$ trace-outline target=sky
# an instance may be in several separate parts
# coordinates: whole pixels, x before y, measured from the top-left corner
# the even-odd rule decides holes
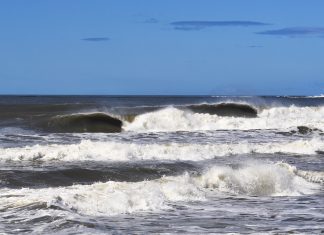
[[[315,95],[324,94],[324,0],[262,0],[86,0],[0,0],[0,94],[32,94],[127,95]]]

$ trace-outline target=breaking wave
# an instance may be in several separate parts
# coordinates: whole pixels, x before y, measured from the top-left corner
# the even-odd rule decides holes
[[[120,182],[110,181],[103,183],[96,183],[89,185],[76,185],[68,187],[64,187],[40,189],[0,189],[0,195],[1,199],[0,206],[0,210],[6,210],[24,208],[37,204],[44,205],[48,208],[80,213],[81,214],[97,216],[106,216],[144,211],[153,211],[171,208],[178,202],[187,202],[194,201],[213,200],[211,196],[215,196],[225,194],[231,194],[247,196],[297,196],[307,194],[311,194],[320,187],[319,185],[308,181],[307,177],[300,177],[297,169],[286,163],[265,163],[251,162],[237,168],[233,168],[228,166],[213,166],[200,175],[191,175],[188,173],[178,176],[171,176],[149,181],[133,182]]]
[[[291,106],[289,107],[276,107],[262,110],[256,118],[233,117],[213,115],[205,113],[194,113],[189,111],[178,109],[174,107],[170,107],[160,110],[136,116],[133,122],[125,122],[123,125],[123,129],[127,131],[153,132],[158,131],[185,131],[208,130],[227,130],[234,129],[239,130],[262,129],[283,129],[285,130],[299,126],[306,126],[310,128],[324,129],[324,107],[301,107]]]
[[[230,130],[234,129],[239,130],[264,129],[289,129],[301,126],[318,129],[323,131],[324,127],[324,106],[300,107],[296,106],[282,107],[269,106],[264,107],[258,106],[257,108],[249,104],[248,103],[218,103],[212,104],[208,103],[168,106],[122,107],[110,109],[98,108],[101,111],[96,111],[95,107],[88,112],[84,110],[76,111],[69,106],[61,110],[54,106],[47,107],[47,112],[41,113],[42,109],[32,110],[28,112],[27,108],[17,108],[9,112],[3,114],[0,121],[7,125],[9,123],[16,123],[20,128],[25,126],[50,132],[59,133],[69,133],[94,132],[111,133],[124,131],[145,132],[191,131],[218,130]],[[67,108],[71,108],[71,113],[68,112]],[[19,109],[22,113],[18,113]]]
[[[273,164],[256,162],[252,162],[239,168],[223,167],[213,167],[199,178],[199,182],[203,187],[210,188],[215,188],[220,191],[232,193],[238,195],[269,196],[295,196],[312,193],[312,189],[318,188],[321,186],[311,183],[315,181],[310,182],[308,177],[303,177],[297,168],[286,163],[280,162]]]
[[[185,144],[179,143],[157,144],[141,144],[131,143],[109,142],[97,142],[88,140],[84,140],[77,144],[63,145],[65,144],[37,145],[24,147],[8,148],[0,148],[0,160],[3,161],[114,161],[159,160],[185,160],[198,161],[218,157],[241,154],[256,153],[260,153],[271,154],[275,153],[296,154],[316,154],[324,151],[324,141],[319,138],[314,138],[307,140],[299,140],[282,142],[258,143],[241,142],[235,143],[203,144]]]

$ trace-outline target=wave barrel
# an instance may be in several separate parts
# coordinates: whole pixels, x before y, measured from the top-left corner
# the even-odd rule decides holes
[[[216,105],[210,104],[192,105],[188,106],[189,109],[194,112],[199,113],[205,113],[213,115],[223,116],[244,117],[251,117],[249,118],[257,117],[258,112],[255,108],[251,106],[246,104],[228,103],[221,103]]]
[[[96,133],[94,132],[110,133],[121,132],[122,128],[122,121],[118,119],[103,113],[93,113],[89,114],[77,114],[57,116],[51,119],[48,124],[48,128],[50,131],[63,133],[72,132],[80,133],[85,132],[89,132]]]

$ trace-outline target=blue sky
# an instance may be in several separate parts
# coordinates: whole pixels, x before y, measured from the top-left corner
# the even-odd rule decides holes
[[[0,94],[80,94],[171,95],[314,95],[324,93],[324,0],[275,0],[271,1],[249,0],[93,0],[1,0],[0,5]]]

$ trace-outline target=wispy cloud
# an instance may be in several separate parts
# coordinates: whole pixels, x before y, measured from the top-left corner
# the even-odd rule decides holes
[[[259,45],[250,45],[247,47],[252,48],[263,48],[265,46]]]
[[[201,30],[210,27],[234,27],[232,26],[240,27],[259,26],[265,26],[270,24],[254,21],[176,21],[170,23],[174,28],[176,30],[183,30],[187,31],[194,30]]]
[[[153,24],[160,22],[155,18],[148,18],[150,19],[146,19],[144,22],[144,23]]]
[[[287,27],[289,28],[285,28],[274,30],[270,30],[258,32],[256,34],[269,35],[288,36],[289,37],[310,36],[315,36],[324,37],[324,27]]]
[[[91,37],[87,38],[83,38],[82,40],[90,42],[101,42],[110,40],[110,38],[106,37]]]

